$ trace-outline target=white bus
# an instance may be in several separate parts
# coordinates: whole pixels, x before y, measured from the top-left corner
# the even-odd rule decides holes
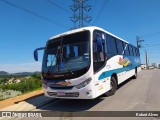
[[[113,95],[116,91],[118,85],[129,78],[132,77],[137,78],[137,73],[141,70],[141,66],[139,49],[120,38],[98,27],[90,26],[92,27],[86,27],[69,31],[58,35],[53,37],[48,40],[46,46],[42,48],[37,48],[34,52],[34,57],[37,62],[38,60],[38,50],[44,50],[43,60],[42,67],[42,80],[44,91],[45,96],[56,98],[81,99],[93,99],[98,97],[103,94],[108,95]]]

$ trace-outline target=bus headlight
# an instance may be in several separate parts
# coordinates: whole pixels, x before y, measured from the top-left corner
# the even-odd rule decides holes
[[[46,90],[48,87],[47,82],[44,80],[42,80],[42,88],[43,86]]]
[[[92,78],[91,77],[89,78],[83,82],[75,86],[77,89],[80,89],[86,86],[91,82]]]

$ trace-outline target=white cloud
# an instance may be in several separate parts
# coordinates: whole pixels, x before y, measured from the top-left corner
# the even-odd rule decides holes
[[[32,62],[34,63],[29,63],[15,64],[0,64],[0,71],[5,71],[10,73],[23,72],[30,72],[41,71],[41,67],[42,63],[40,62]]]

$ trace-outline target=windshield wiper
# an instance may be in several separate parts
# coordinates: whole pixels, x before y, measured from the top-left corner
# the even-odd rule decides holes
[[[52,69],[53,62],[54,62],[58,55],[59,48],[57,48],[57,50],[56,54],[52,60],[51,58],[51,63],[47,72],[48,73],[50,73]]]
[[[72,73],[70,74],[76,74],[70,69],[67,70],[70,72]]]

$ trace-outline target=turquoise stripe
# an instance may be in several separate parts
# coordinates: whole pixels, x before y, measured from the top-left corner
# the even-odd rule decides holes
[[[136,65],[130,65],[126,67],[116,69],[108,71],[103,72],[99,77],[98,80],[103,80],[105,78],[109,77],[114,73],[118,74],[119,73],[126,71],[129,71],[135,68],[136,67],[141,66],[138,64]]]

